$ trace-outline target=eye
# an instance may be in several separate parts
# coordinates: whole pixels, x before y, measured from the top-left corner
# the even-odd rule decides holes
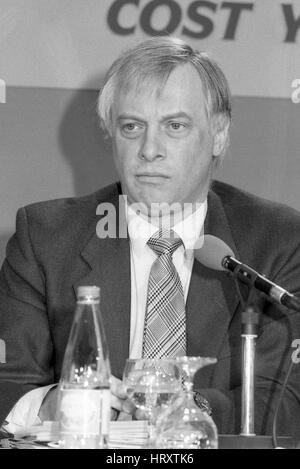
[[[179,122],[170,122],[169,124],[169,128],[171,132],[175,132],[177,133],[186,130],[187,126],[185,123]]]
[[[121,126],[121,133],[126,137],[130,138],[134,138],[139,135],[142,131],[143,129],[141,124],[134,122],[127,122]]]
[[[191,129],[191,123],[185,120],[183,121],[171,120],[167,122],[166,123],[166,128],[165,128],[167,135],[171,138],[180,139],[185,138],[188,136]]]
[[[128,131],[130,132],[135,130],[137,129],[137,125],[134,123],[129,123],[125,124],[122,128],[123,130]]]
[[[173,131],[174,130],[181,130],[184,126],[184,124],[177,122],[172,122],[170,125]]]

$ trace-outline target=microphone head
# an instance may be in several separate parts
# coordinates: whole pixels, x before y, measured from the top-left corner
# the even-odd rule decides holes
[[[223,265],[223,261],[226,256],[234,257],[234,254],[230,247],[222,240],[212,235],[204,235],[204,241],[203,246],[199,249],[194,249],[194,256],[200,263],[209,268],[215,270],[221,270],[228,271]]]

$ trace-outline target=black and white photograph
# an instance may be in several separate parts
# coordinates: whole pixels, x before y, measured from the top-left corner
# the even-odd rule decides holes
[[[0,0],[0,449],[101,449],[100,460],[103,464],[200,464],[200,449],[300,449],[300,0]]]

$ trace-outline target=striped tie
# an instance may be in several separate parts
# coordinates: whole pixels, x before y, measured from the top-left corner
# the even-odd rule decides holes
[[[179,246],[183,244],[181,239],[177,236],[173,230],[160,230],[147,241],[148,246],[156,253],[158,257],[153,263],[151,269],[149,278],[144,332],[143,345],[143,358],[153,358],[174,357],[186,354],[186,339],[185,306],[184,297],[182,285],[177,271],[172,260],[172,255]]]

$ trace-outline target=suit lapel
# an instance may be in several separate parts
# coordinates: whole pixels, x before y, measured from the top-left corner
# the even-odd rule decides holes
[[[130,284],[130,254],[128,237],[124,238],[119,238],[118,234],[119,226],[119,194],[116,185],[116,191],[112,194],[111,201],[116,211],[116,230],[117,235],[115,238],[109,237],[101,239],[97,236],[96,229],[96,225],[99,221],[101,217],[97,218],[91,230],[91,236],[81,253],[81,260],[85,263],[84,274],[74,282],[73,286],[75,294],[78,285],[98,285],[101,289],[101,311],[109,350],[112,373],[121,379],[126,359],[129,355],[130,324],[131,285]]]
[[[222,345],[233,315],[238,305],[238,299],[233,281],[231,280],[226,272],[215,271],[202,266],[195,258],[187,302],[187,351],[189,355],[199,355],[219,357]],[[210,190],[208,201],[208,210],[204,228],[204,233],[213,235],[219,237],[231,247],[237,255],[236,245],[233,240],[227,218],[221,201],[217,194]]]

